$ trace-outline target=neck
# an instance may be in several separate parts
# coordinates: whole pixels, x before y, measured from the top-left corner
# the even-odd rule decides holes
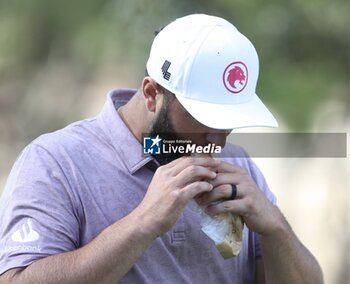
[[[146,127],[147,123],[145,109],[140,99],[139,90],[130,100],[128,103],[118,109],[118,112],[123,121],[140,143],[142,143],[142,133],[146,132]]]

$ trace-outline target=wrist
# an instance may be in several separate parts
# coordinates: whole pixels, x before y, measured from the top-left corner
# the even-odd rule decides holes
[[[279,207],[275,207],[276,213],[274,214],[275,216],[274,220],[269,227],[268,230],[266,230],[260,235],[264,238],[273,238],[284,237],[292,232],[291,228],[287,221],[283,215],[278,208]]]
[[[137,231],[146,239],[148,239],[152,241],[160,235],[160,230],[157,225],[157,223],[152,216],[144,212],[139,208],[138,207],[131,212],[130,215]]]

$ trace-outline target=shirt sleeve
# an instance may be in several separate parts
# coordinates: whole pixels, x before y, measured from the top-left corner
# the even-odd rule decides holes
[[[79,221],[73,199],[69,193],[70,185],[61,167],[52,155],[40,146],[31,144],[25,148],[17,159],[8,178],[6,186],[0,200],[0,274],[12,268],[25,267],[37,260],[48,256],[76,249],[79,245]]]

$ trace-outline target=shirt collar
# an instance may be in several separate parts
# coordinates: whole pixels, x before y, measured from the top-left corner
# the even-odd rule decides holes
[[[101,127],[108,137],[109,142],[121,157],[121,159],[132,175],[141,168],[151,162],[155,163],[155,160],[150,156],[143,155],[142,150],[142,146],[141,144],[132,133],[120,116],[116,108],[120,107],[130,100],[132,96],[136,93],[137,89],[112,89],[107,95],[107,99],[102,110],[98,116],[98,120]]]

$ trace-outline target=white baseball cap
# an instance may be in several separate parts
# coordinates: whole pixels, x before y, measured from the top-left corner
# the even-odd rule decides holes
[[[258,126],[277,127],[277,121],[255,93],[259,69],[259,63],[256,51],[251,42],[230,23],[222,18],[201,14],[194,14],[177,19],[162,29],[156,36],[153,42],[146,67],[150,77],[163,87],[176,95],[177,99],[192,116],[201,123],[211,128],[220,129],[229,129]]]

